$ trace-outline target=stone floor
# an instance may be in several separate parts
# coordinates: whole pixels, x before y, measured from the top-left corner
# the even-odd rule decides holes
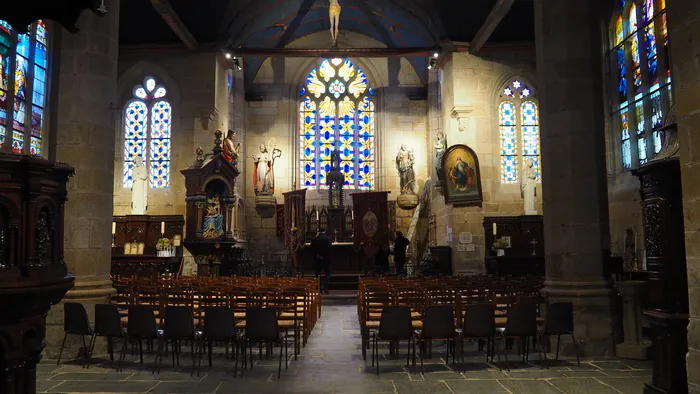
[[[188,366],[189,353],[182,354],[182,367],[172,367],[171,360],[165,356],[160,374],[151,374],[153,354],[145,356],[146,366],[136,363],[137,357],[130,356],[122,372],[116,372],[107,359],[97,359],[89,369],[84,369],[77,363],[69,361],[59,366],[49,360],[43,361],[38,370],[37,391],[53,393],[312,393],[500,393],[569,393],[642,393],[644,383],[651,379],[650,363],[612,359],[602,360],[583,360],[580,367],[567,361],[549,364],[544,370],[540,369],[537,356],[532,357],[533,364],[528,363],[512,364],[510,371],[499,371],[497,366],[486,364],[484,358],[471,349],[465,365],[466,372],[456,372],[437,355],[443,352],[441,347],[434,348],[434,358],[426,361],[425,374],[412,374],[405,367],[405,347],[400,350],[404,356],[399,360],[390,360],[387,348],[382,349],[381,373],[378,377],[370,363],[362,360],[355,305],[325,305],[322,317],[315,328],[307,346],[297,360],[291,359],[287,370],[283,370],[281,381],[276,379],[277,359],[273,357],[257,361],[253,369],[246,370],[244,376],[233,377],[231,361],[225,359],[223,353],[215,356],[213,369],[203,365],[199,376]]]

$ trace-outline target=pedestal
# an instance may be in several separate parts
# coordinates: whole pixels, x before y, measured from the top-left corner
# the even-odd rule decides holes
[[[261,193],[261,194],[256,195],[255,201],[255,205],[256,211],[261,218],[271,218],[275,216],[277,203],[275,196],[271,194],[265,194]]]
[[[418,198],[416,195],[410,194],[403,194],[397,197],[397,204],[401,209],[408,210],[414,209],[418,204]]]
[[[616,356],[622,358],[641,360],[647,360],[649,357],[650,344],[643,343],[642,334],[642,304],[644,293],[647,289],[646,282],[642,281],[623,281],[617,283],[617,289],[623,301],[623,314],[624,342],[616,345]]]

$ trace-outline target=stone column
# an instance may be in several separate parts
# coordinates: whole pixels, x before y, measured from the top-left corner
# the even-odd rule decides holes
[[[540,105],[545,248],[546,270],[545,292],[552,301],[568,301],[574,304],[575,332],[581,354],[585,356],[613,355],[611,301],[611,286],[604,274],[604,256],[608,255],[609,243],[604,128],[602,37],[603,29],[599,26],[600,10],[596,1],[535,0],[535,15],[537,60]],[[572,346],[568,342],[563,349],[564,354],[572,354]]]
[[[680,155],[684,220],[690,322],[688,328],[688,353],[686,357],[689,384],[700,385],[700,241],[700,181],[700,133],[700,58],[700,4],[695,0],[675,0],[667,2],[667,9],[673,81],[673,93],[676,109]]]
[[[52,88],[57,89],[56,138],[51,147],[57,161],[68,163],[76,169],[76,175],[68,182],[68,200],[65,207],[65,222],[64,254],[68,269],[76,278],[75,287],[64,297],[64,302],[83,302],[91,317],[94,312],[94,304],[108,302],[113,291],[109,277],[111,260],[111,227],[113,207],[114,148],[114,135],[120,111],[111,108],[118,103],[117,92],[117,75],[119,12],[119,2],[115,0],[107,1],[108,14],[101,18],[90,12],[84,12],[76,24],[81,30],[75,35],[62,30],[55,64],[59,69]],[[59,305],[52,310],[47,323],[47,355],[51,356],[57,352],[63,333],[63,308]],[[64,352],[64,357],[71,358],[71,352]]]

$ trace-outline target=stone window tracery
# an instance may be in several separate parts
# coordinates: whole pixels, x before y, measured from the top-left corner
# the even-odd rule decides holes
[[[169,184],[172,113],[172,107],[167,97],[168,90],[163,86],[159,85],[153,77],[145,77],[143,85],[138,85],[133,88],[133,98],[127,103],[124,114],[124,149],[123,184],[124,188],[130,188],[134,182],[132,177],[135,158],[139,157],[143,160],[148,169],[151,188],[167,188]]]
[[[502,88],[500,96],[501,100],[498,110],[499,124],[500,148],[501,157],[500,162],[501,183],[518,183],[520,170],[528,159],[532,158],[534,162],[537,180],[541,182],[540,167],[540,137],[538,105],[534,98],[532,89],[519,79],[510,82]]]
[[[645,163],[659,152],[662,146],[661,131],[664,116],[672,104],[671,69],[669,59],[665,0],[620,0],[618,10],[611,21],[610,34],[610,49],[608,56],[614,78],[612,83],[615,88],[612,103],[613,124],[618,129],[621,162],[624,169],[630,169]]]
[[[363,71],[348,59],[324,59],[319,66],[310,72],[300,93],[302,99],[299,108],[299,153],[300,187],[327,189],[327,175],[331,166],[331,152],[335,149],[339,150],[341,162],[341,171],[345,176],[344,189],[372,190],[375,185],[375,112],[374,92]]]

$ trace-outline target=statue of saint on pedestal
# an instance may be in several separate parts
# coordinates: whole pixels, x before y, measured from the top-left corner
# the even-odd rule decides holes
[[[255,193],[274,194],[274,163],[275,159],[281,156],[281,150],[273,148],[272,154],[270,155],[265,144],[260,144],[260,153],[253,156],[254,162],[254,169],[253,180]]]
[[[233,130],[228,130],[227,136],[223,141],[223,150],[222,154],[225,160],[231,163],[237,161],[240,148],[240,143],[234,143],[235,133]]]
[[[534,161],[532,158],[528,158],[522,171],[521,182],[521,196],[524,201],[524,215],[538,215],[535,207],[536,187],[537,182],[536,173],[534,166]]]
[[[435,153],[435,166],[439,182],[442,181],[442,161],[444,154],[447,149],[447,144],[446,137],[443,132],[438,132],[436,136],[436,141],[434,145]]]
[[[338,0],[330,0],[329,12],[330,26],[330,30],[333,43],[333,46],[337,46],[337,42],[339,29],[339,20],[341,12],[341,7],[339,4]]]
[[[147,208],[148,178],[148,171],[141,157],[137,156],[134,161],[134,166],[132,169],[132,200],[131,204],[132,210],[131,215],[145,215]]]
[[[407,148],[406,144],[402,144],[396,157],[396,167],[399,173],[400,181],[400,194],[415,194],[415,174],[413,169],[414,161],[415,161],[413,151],[408,149]]]

